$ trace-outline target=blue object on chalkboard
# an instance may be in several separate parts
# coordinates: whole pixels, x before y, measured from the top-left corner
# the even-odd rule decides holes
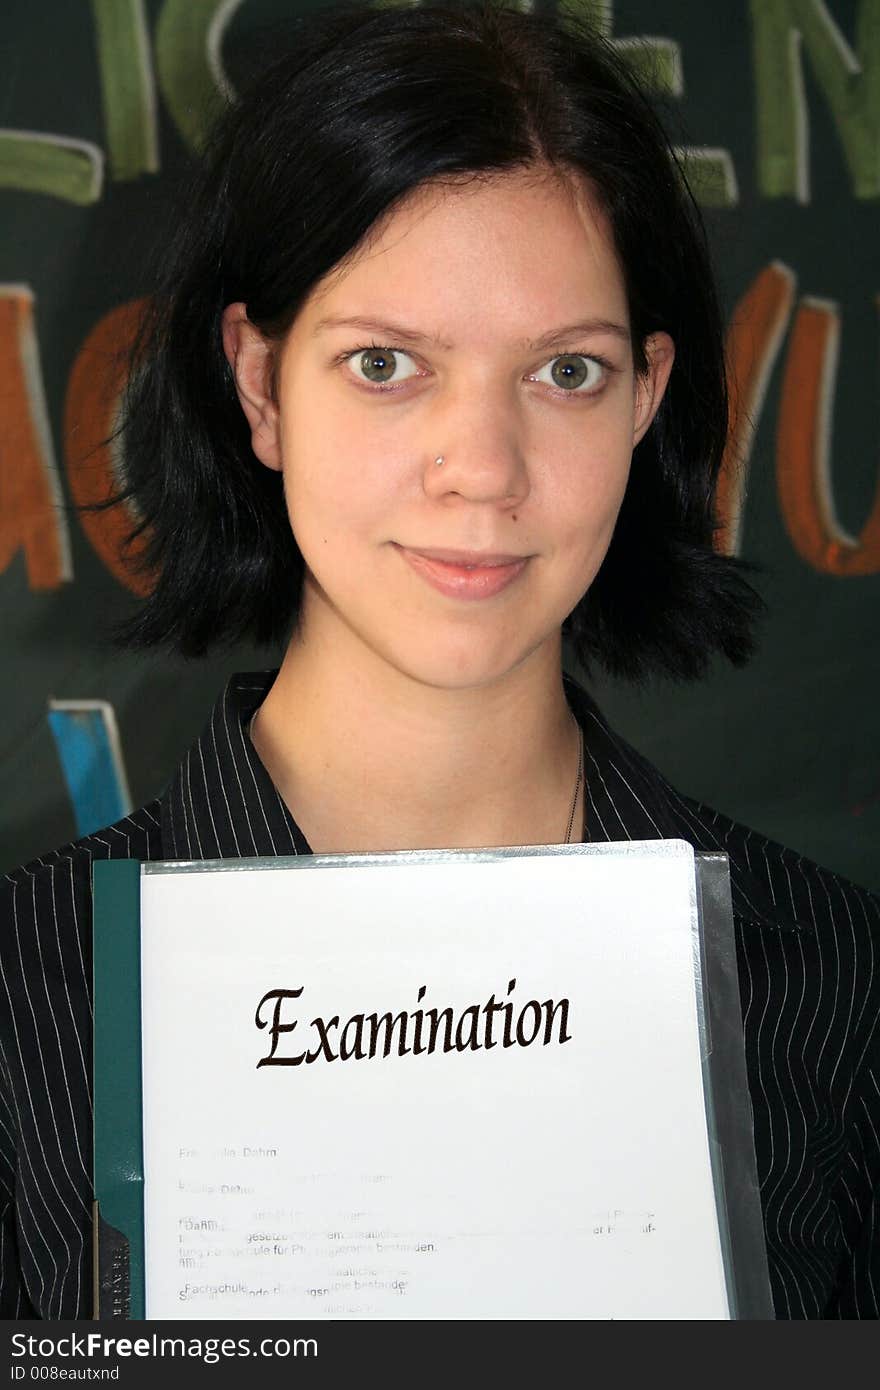
[[[84,700],[50,700],[48,717],[74,811],[77,834],[86,835],[125,816],[132,808],[114,710],[109,701]]]

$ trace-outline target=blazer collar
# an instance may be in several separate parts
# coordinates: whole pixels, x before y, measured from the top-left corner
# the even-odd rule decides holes
[[[276,671],[234,675],[214,709],[205,730],[186,755],[161,803],[163,846],[170,857],[188,859],[271,857],[309,853],[309,847],[257,754],[248,734],[250,721],[272,684]]]

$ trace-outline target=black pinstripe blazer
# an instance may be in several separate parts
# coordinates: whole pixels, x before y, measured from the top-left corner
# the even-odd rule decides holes
[[[747,1060],[771,1279],[777,1316],[784,1318],[878,1318],[880,1305],[880,900],[674,791],[647,762],[610,730],[584,692],[569,682],[568,698],[586,736],[585,832],[590,841],[682,837],[699,850],[723,850],[729,854]],[[117,824],[6,875],[0,922],[0,1317],[76,1318],[90,1316],[91,1105],[91,863],[97,858],[175,859],[307,854],[310,849],[251,746],[245,727],[271,684],[272,673],[234,678],[165,795]]]

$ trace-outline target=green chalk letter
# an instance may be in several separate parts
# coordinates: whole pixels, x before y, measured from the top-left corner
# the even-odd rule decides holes
[[[860,0],[856,28],[856,53],[852,51],[822,0],[750,0],[757,102],[758,178],[761,191],[768,197],[790,196],[806,203],[809,199],[808,140],[809,128],[802,68],[802,49],[806,50],[813,72],[835,122],[856,197],[864,199],[880,197],[880,0]]]
[[[124,180],[157,171],[159,167],[156,108],[150,49],[143,8],[143,0],[91,0],[96,35],[104,111],[111,171],[115,179]]]
[[[50,134],[6,129],[0,131],[0,187],[53,196],[75,204],[86,205],[96,202],[101,194],[103,179],[103,152],[90,142]]]
[[[613,0],[559,0],[560,13],[569,13],[584,21],[611,42],[645,90],[665,96],[680,97],[684,90],[681,48],[676,41],[668,38],[642,36],[613,39]],[[732,160],[728,150],[694,146],[680,149],[678,153],[695,197],[703,206],[732,207],[738,200],[737,181]]]
[[[213,119],[222,103],[230,97],[231,91],[222,69],[221,58],[222,34],[243,0],[165,0],[156,29],[156,61],[160,89],[170,112],[183,138],[191,148],[198,151],[203,147]]]

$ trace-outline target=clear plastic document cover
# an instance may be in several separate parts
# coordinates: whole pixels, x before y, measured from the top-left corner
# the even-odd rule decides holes
[[[135,1204],[115,1206],[131,1260],[129,1315],[152,1318],[481,1319],[717,1319],[770,1316],[723,855],[699,863],[681,841],[636,844],[144,866],[140,883],[141,1114],[130,1113],[112,1133],[142,1128],[115,1169],[127,1171]],[[112,1164],[99,1150],[109,1126],[96,1120],[96,1189],[114,1191]],[[96,1040],[96,1094],[102,1049],[100,1028]]]

